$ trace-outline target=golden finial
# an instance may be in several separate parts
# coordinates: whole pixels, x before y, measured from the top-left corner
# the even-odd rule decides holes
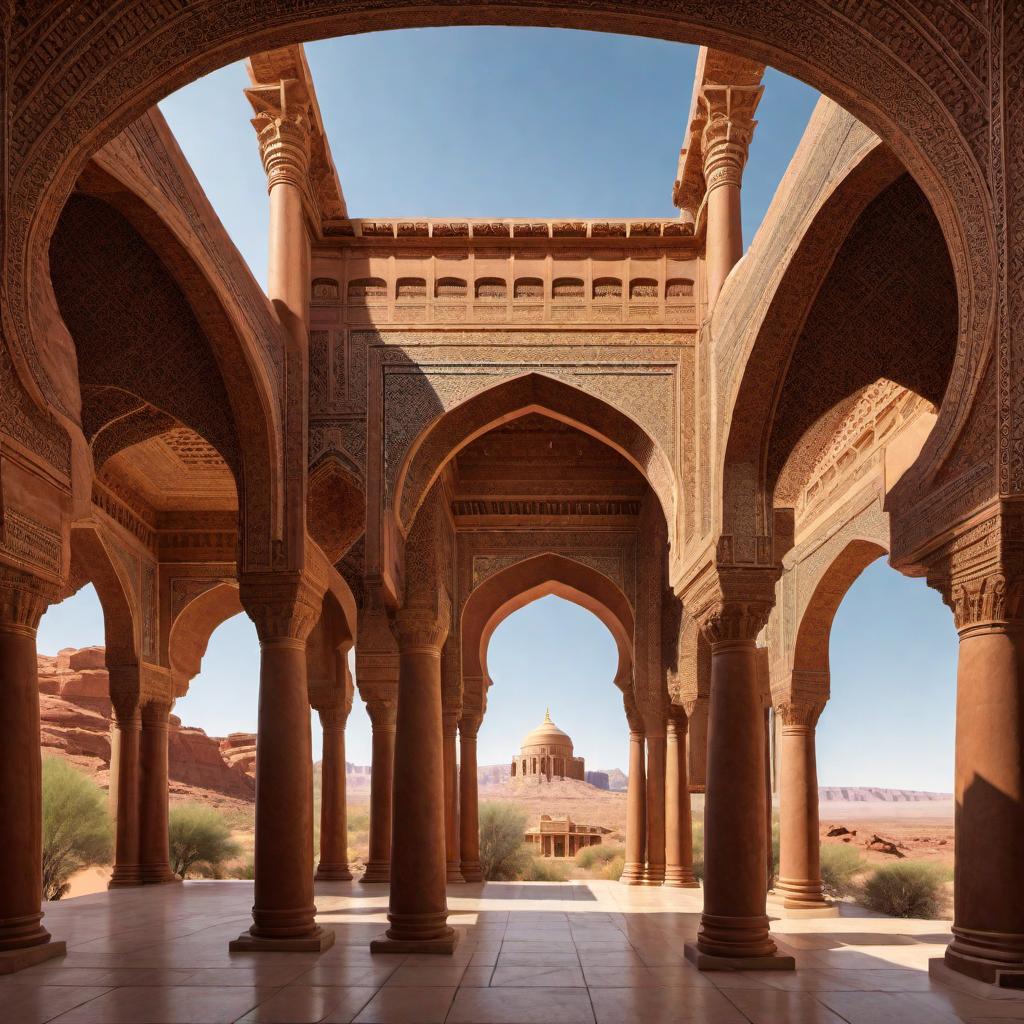
[[[546,709],[545,718],[544,722],[547,724],[553,724],[550,715],[550,710],[548,706]]]

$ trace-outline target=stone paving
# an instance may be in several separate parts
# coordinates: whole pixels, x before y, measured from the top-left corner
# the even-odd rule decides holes
[[[894,920],[847,908],[840,918],[772,922],[779,948],[797,958],[797,971],[700,973],[683,959],[683,943],[695,937],[701,896],[693,890],[626,887],[609,881],[561,883],[506,883],[449,887],[450,919],[463,935],[454,957],[371,956],[367,943],[384,928],[388,887],[335,882],[316,886],[320,923],[335,930],[337,942],[326,954],[228,953],[228,940],[249,926],[252,882],[191,882],[184,885],[120,890],[47,905],[47,923],[56,938],[67,940],[68,956],[0,980],[0,1020],[14,1024],[179,1024],[343,1022],[366,1024],[597,1024],[699,1022],[714,1024],[931,1024],[1024,1020],[1024,996],[1001,991],[984,999],[970,983],[946,985],[928,977],[928,959],[940,955],[949,937],[948,922]]]

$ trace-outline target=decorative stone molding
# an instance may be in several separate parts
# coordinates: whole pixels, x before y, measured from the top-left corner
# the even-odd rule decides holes
[[[304,643],[321,615],[323,590],[315,587],[307,577],[301,574],[275,574],[246,575],[241,578],[239,587],[241,603],[254,622],[261,643],[288,640]]]
[[[401,608],[395,615],[392,622],[400,653],[430,653],[439,655],[448,635],[449,627],[447,616],[437,614],[429,609],[417,607]]]
[[[981,625],[1011,622],[1024,623],[1024,579],[1017,578],[1010,580],[1000,571],[990,575],[967,580],[955,580],[939,588],[944,601],[953,612],[956,629],[962,630]]]
[[[60,591],[56,583],[48,582],[21,570],[6,566],[0,566],[0,632],[18,632],[34,635],[40,620],[49,605],[60,599]]]
[[[372,697],[366,700],[366,708],[374,732],[394,732],[396,727],[397,711],[397,695],[393,697]]]
[[[307,186],[310,156],[310,127],[308,112],[300,106],[299,110],[286,110],[276,113],[266,110],[258,111],[252,122],[256,130],[261,158],[268,181],[268,190],[272,190],[277,184],[289,184],[303,191]]]
[[[817,722],[825,706],[824,702],[800,701],[776,702],[773,707],[784,728],[792,728],[813,729]]]
[[[750,143],[757,123],[752,116],[763,92],[763,86],[708,85],[704,88],[699,102],[706,119],[702,133],[703,164],[706,193],[721,185],[729,184],[739,188]]]
[[[458,724],[459,733],[462,738],[469,738],[476,739],[480,727],[484,716],[480,713],[472,713],[468,712],[464,709],[459,719]]]

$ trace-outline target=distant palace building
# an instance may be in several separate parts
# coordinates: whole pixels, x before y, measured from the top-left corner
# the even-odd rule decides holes
[[[526,829],[525,842],[536,846],[538,854],[543,857],[574,857],[578,851],[588,846],[601,844],[604,835],[609,834],[611,830],[600,826],[579,825],[568,818],[542,814],[538,827]]]
[[[511,777],[535,778],[539,781],[566,778],[585,781],[584,759],[573,755],[573,744],[571,738],[553,723],[548,708],[543,722],[523,739],[519,755],[511,761]]]

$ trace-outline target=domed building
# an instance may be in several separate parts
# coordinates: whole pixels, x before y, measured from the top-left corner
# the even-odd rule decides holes
[[[550,781],[554,778],[567,778],[585,781],[584,759],[573,755],[573,743],[570,737],[553,723],[548,709],[541,724],[524,737],[519,755],[511,761],[511,777],[533,778]]]

